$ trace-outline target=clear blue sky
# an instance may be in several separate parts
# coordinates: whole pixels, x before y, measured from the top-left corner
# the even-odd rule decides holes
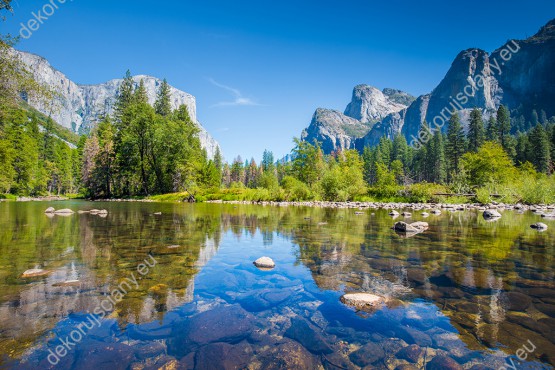
[[[258,160],[265,148],[272,150],[277,158],[289,152],[294,138],[308,125],[315,108],[322,107],[344,110],[355,84],[366,83],[380,88],[393,87],[417,95],[429,92],[437,85],[460,50],[476,46],[492,52],[510,38],[521,39],[532,35],[555,15],[555,0],[501,1],[468,0],[464,2],[396,0],[380,1],[301,1],[238,1],[208,0],[204,1],[86,0],[68,0],[28,39],[21,42],[17,48],[44,56],[56,67],[78,83],[93,84],[121,77],[128,68],[135,74],[147,74],[168,79],[171,84],[196,96],[199,120],[221,144],[227,161],[239,154],[244,158],[254,157]],[[18,33],[20,23],[29,19],[32,11],[40,9],[47,1],[14,0],[15,15],[8,17],[0,32]]]

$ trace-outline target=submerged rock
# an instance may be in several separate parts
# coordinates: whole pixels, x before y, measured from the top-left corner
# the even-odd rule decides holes
[[[417,363],[422,355],[424,351],[421,347],[415,344],[406,347],[397,352],[396,357],[402,359],[406,360],[413,363]]]
[[[24,278],[29,278],[45,276],[51,273],[51,271],[40,269],[31,269],[24,272],[21,277]]]
[[[378,309],[383,306],[386,302],[385,298],[380,296],[368,293],[349,293],[344,295],[340,298],[341,302],[347,305],[355,308],[362,311],[373,311]]]
[[[261,368],[267,370],[290,369],[317,369],[321,364],[301,345],[295,341],[287,340],[287,342],[272,347],[260,356]]]
[[[53,287],[79,287],[81,286],[81,282],[78,280],[67,280],[69,281],[61,282],[53,284]]]
[[[235,305],[218,307],[208,311],[203,312],[172,328],[173,332],[176,336],[168,344],[169,353],[173,355],[178,354],[184,356],[190,352],[191,347],[200,346],[217,342],[238,343],[250,335],[253,329],[253,324],[254,318],[239,306]]]
[[[73,368],[77,368],[87,370],[96,370],[106,368],[107,364],[109,364],[109,369],[120,370],[128,369],[134,358],[134,352],[132,347],[130,346],[118,343],[109,343],[93,342],[85,346],[77,347],[77,358]]]
[[[370,342],[358,350],[350,354],[349,358],[350,358],[353,363],[359,366],[363,367],[371,365],[381,360],[385,357],[385,353],[381,347],[377,343]]]
[[[275,263],[271,258],[267,257],[261,257],[254,262],[254,265],[260,269],[271,269],[275,268]]]
[[[457,362],[451,358],[443,355],[440,355],[435,357],[427,364],[426,369],[431,370],[463,370],[464,368]]]
[[[285,332],[285,336],[294,340],[300,343],[311,352],[317,354],[327,354],[333,352],[333,351],[321,335],[308,324],[305,320],[298,318],[293,318],[291,321],[291,327]]]
[[[199,370],[204,369],[241,369],[245,368],[249,365],[252,354],[252,349],[249,344],[243,344],[233,345],[225,343],[215,343],[202,347],[196,354],[195,360],[196,364],[195,369]]]
[[[507,303],[507,308],[512,311],[525,311],[529,307],[532,302],[531,298],[525,294],[518,292],[504,292],[501,296],[503,300]]]

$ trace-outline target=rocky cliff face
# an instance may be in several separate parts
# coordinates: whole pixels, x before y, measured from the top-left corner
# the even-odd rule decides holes
[[[27,65],[29,70],[38,82],[49,86],[58,94],[51,104],[45,105],[30,99],[29,104],[44,114],[50,116],[59,124],[77,133],[88,133],[104,115],[113,113],[114,105],[118,91],[123,81],[122,79],[115,79],[102,84],[94,85],[79,85],[72,81],[61,72],[52,67],[46,59],[33,54],[16,51],[21,60]],[[171,86],[171,97],[173,110],[183,104],[187,106],[192,120],[197,123],[200,130],[199,136],[202,146],[206,149],[209,156],[213,157],[218,144],[198,121],[196,114],[196,100],[194,96],[175,88]],[[158,89],[162,81],[150,76],[141,75],[132,77],[137,86],[141,80],[144,82],[150,104],[154,103]]]
[[[365,123],[369,122],[374,123],[383,119],[391,113],[396,113],[408,106],[397,101],[401,100],[396,96],[396,91],[392,89],[385,89],[390,94],[388,95],[372,86],[364,85],[359,85],[354,88],[351,104],[350,102],[346,109],[345,115],[353,118]]]
[[[351,101],[348,105],[344,114],[338,111],[321,108],[317,109],[308,128],[301,134],[301,139],[312,143],[315,139],[321,143],[325,153],[330,153],[336,150],[352,149],[356,147],[356,140],[362,138],[373,128],[375,123],[387,117],[391,114],[397,114],[407,108],[407,104],[415,100],[412,96],[399,90],[389,89],[380,90],[367,85],[359,85],[354,88]]]
[[[312,129],[311,141],[315,138],[319,140],[319,133],[327,132],[326,140],[330,142],[349,143],[350,146],[340,148],[350,148],[353,142],[355,147],[361,150],[367,145],[376,145],[382,137],[392,138],[399,134],[405,135],[410,145],[416,139],[424,121],[433,127],[446,132],[449,118],[453,112],[458,111],[463,125],[467,126],[470,110],[476,107],[481,109],[485,118],[492,114],[503,104],[527,117],[532,109],[544,110],[549,118],[555,114],[555,32],[555,20],[552,20],[534,36],[526,40],[511,40],[491,54],[481,49],[470,49],[462,51],[454,60],[448,72],[436,88],[430,93],[414,99],[408,94],[392,89],[386,89],[382,92],[368,86],[357,86],[353,94],[353,100],[344,114],[362,122],[371,122],[368,132],[363,136],[352,136],[345,132],[341,132],[341,140],[336,140],[323,122],[319,122],[319,130]]]
[[[364,124],[356,119],[349,117],[338,111],[320,108],[315,112],[310,125],[301,135],[301,139],[312,143],[316,140],[320,142],[325,153],[330,153],[338,149],[354,148],[355,143],[355,138],[364,136],[372,126]]]

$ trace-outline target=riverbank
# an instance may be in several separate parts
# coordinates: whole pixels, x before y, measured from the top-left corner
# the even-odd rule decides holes
[[[388,209],[392,210],[399,209],[410,209],[416,211],[435,210],[454,211],[475,210],[484,211],[487,209],[509,210],[542,212],[555,210],[555,204],[547,205],[534,205],[512,204],[499,203],[481,204],[477,203],[471,204],[424,203],[407,203],[385,202],[339,202],[317,201],[295,202],[276,202],[238,201],[232,201],[212,200],[205,203],[218,204],[251,205],[273,206],[282,207],[303,207],[326,208],[349,209],[356,209],[360,210],[369,209]]]
[[[335,202],[331,201],[271,201],[249,200],[224,200],[220,199],[208,200],[200,198],[199,203],[242,205],[254,205],[284,207],[305,207],[320,208],[353,209],[363,210],[368,209],[387,209],[391,210],[400,209],[404,209],[418,211],[431,211],[435,210],[452,211],[477,210],[482,211],[490,209],[526,211],[532,211],[540,213],[555,213],[555,204],[523,204],[519,203],[515,204],[499,202],[493,202],[485,204],[477,203],[414,202],[360,201]],[[0,201],[35,202],[42,202],[65,201],[76,199],[81,199],[85,201],[98,202],[129,202],[152,203],[182,203],[186,201],[182,193],[157,195],[144,198],[137,197],[126,199],[121,198],[88,200],[82,198],[58,196],[36,197],[20,197],[12,196],[6,199],[0,199]]]

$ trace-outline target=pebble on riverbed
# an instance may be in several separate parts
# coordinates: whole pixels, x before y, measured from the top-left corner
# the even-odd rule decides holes
[[[53,287],[79,287],[81,286],[81,282],[78,280],[70,280],[66,281],[53,284]]]
[[[275,263],[271,258],[267,257],[262,257],[253,262],[255,263],[254,264],[257,268],[262,269],[271,269],[275,268]]]

